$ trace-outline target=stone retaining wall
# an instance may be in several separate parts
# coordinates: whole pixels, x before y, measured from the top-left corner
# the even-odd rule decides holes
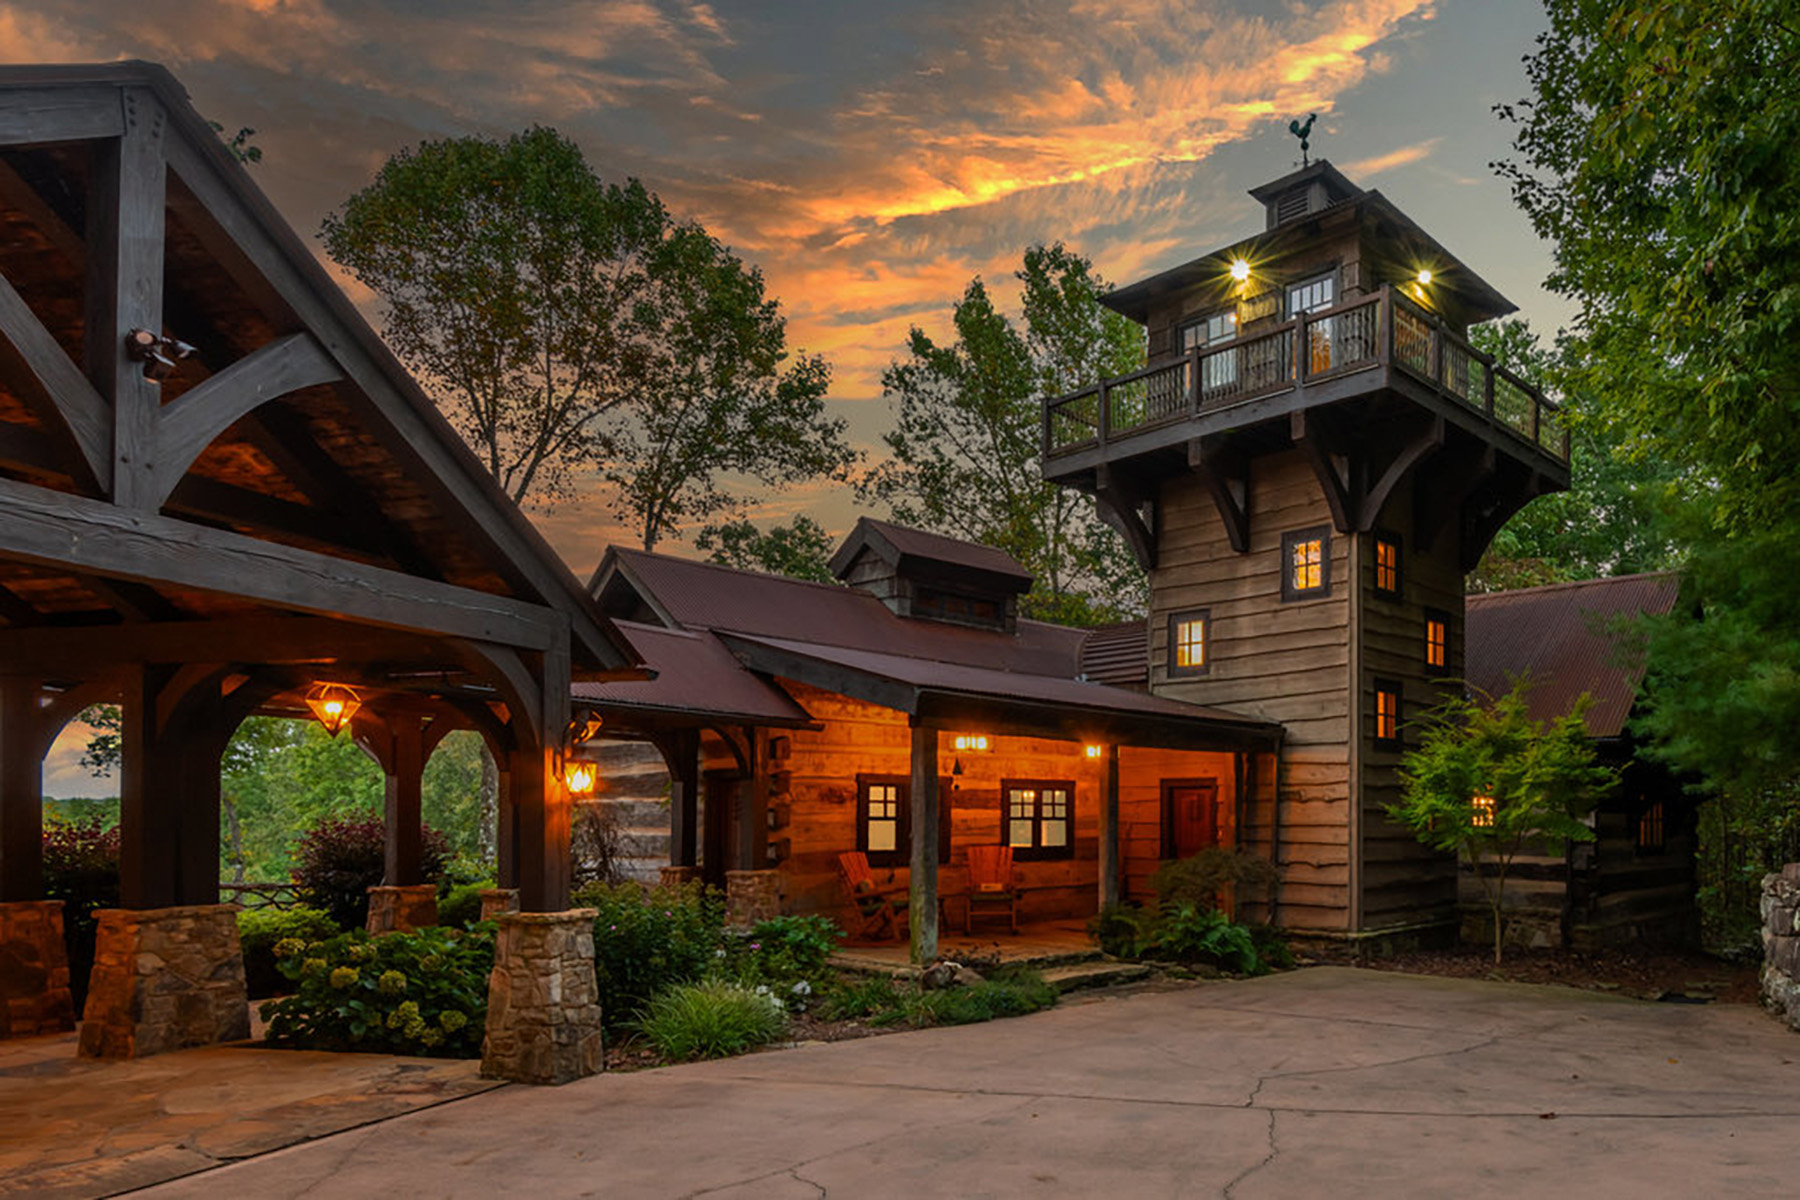
[[[74,1020],[60,900],[0,902],[0,1039],[57,1033],[74,1029]]]
[[[1762,885],[1761,912],[1763,923],[1764,967],[1762,977],[1762,997],[1764,1005],[1800,1032],[1800,863],[1787,864],[1781,872],[1765,876]]]

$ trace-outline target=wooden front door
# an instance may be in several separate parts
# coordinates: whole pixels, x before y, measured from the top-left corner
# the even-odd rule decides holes
[[[1217,781],[1213,779],[1167,780],[1163,782],[1163,859],[1184,859],[1206,849],[1220,844],[1220,830]]]

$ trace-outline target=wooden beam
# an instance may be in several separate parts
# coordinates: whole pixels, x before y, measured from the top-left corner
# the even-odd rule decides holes
[[[16,145],[87,141],[121,136],[124,126],[117,88],[109,86],[46,87],[33,88],[8,88],[5,105],[0,106],[0,145]]]
[[[382,627],[320,617],[263,615],[92,628],[42,628],[0,630],[0,673],[73,671],[78,674],[113,664],[198,661],[210,657],[225,661],[270,664],[300,664],[379,658],[450,664],[454,660],[431,638],[413,636]]]
[[[36,680],[27,678],[0,678],[0,902],[43,899],[42,854],[42,752],[37,731],[39,687]]]
[[[34,626],[42,622],[43,614],[4,585],[0,585],[0,619],[4,619],[10,627]]]
[[[652,741],[661,754],[670,773],[671,785],[670,809],[671,821],[670,844],[670,866],[693,867],[698,863],[699,797],[701,773],[699,754],[700,737],[698,728],[667,730],[653,736]]]
[[[110,494],[116,504],[133,509],[154,509],[159,499],[154,490],[156,426],[161,407],[160,388],[128,354],[127,336],[137,328],[161,336],[164,281],[165,182],[164,129],[168,115],[148,88],[128,87],[120,90],[125,119],[122,136],[94,145],[86,207],[88,257],[85,289],[84,364],[88,378],[112,412]]]
[[[1434,553],[1443,530],[1460,526],[1463,504],[1490,480],[1498,469],[1499,455],[1492,443],[1474,442],[1466,444],[1459,450],[1439,454],[1422,469],[1416,490],[1433,498],[1431,504],[1415,504],[1415,546],[1425,553]]]
[[[0,373],[15,393],[46,424],[69,440],[85,481],[107,487],[111,477],[112,416],[105,401],[4,276],[0,278],[0,333],[9,351],[0,355]]]
[[[1348,533],[1356,529],[1364,491],[1359,485],[1359,463],[1354,455],[1334,453],[1335,443],[1325,419],[1316,412],[1296,411],[1290,415],[1291,437],[1317,478],[1332,516],[1334,526],[1339,532]],[[1338,457],[1345,459],[1342,468],[1337,461]]]
[[[391,765],[385,776],[384,820],[385,828],[384,883],[391,887],[424,883],[422,869],[422,776],[425,764],[424,733],[421,720],[416,714],[400,713],[388,719],[392,748]]]
[[[1357,522],[1358,531],[1366,533],[1372,531],[1390,495],[1409,471],[1445,445],[1446,424],[1442,415],[1428,415],[1419,431],[1397,449],[1363,500]]]
[[[147,623],[179,620],[184,615],[179,608],[151,587],[130,581],[113,580],[90,574],[77,575],[79,582],[120,613],[124,620],[131,623]]]
[[[1151,525],[1145,521],[1141,509],[1147,505],[1154,506],[1154,500],[1127,484],[1103,464],[1096,474],[1095,496],[1100,518],[1119,532],[1126,542],[1139,566],[1147,572],[1156,566],[1156,540]]]
[[[162,409],[157,425],[154,472],[149,494],[155,498],[151,507],[160,507],[199,455],[222,432],[246,414],[273,399],[301,389],[342,378],[342,371],[310,334],[301,333],[285,336],[259,349],[191,389]]]
[[[1193,438],[1188,444],[1189,464],[1207,488],[1225,528],[1229,542],[1235,552],[1246,553],[1249,549],[1249,468],[1247,458],[1229,452],[1222,436]]]
[[[244,526],[284,538],[293,538],[382,559],[393,558],[379,531],[348,520],[331,511],[191,474],[181,480],[163,506],[165,511],[199,519],[220,528]]]
[[[910,729],[911,771],[909,798],[911,841],[909,892],[910,959],[914,964],[924,966],[937,958],[939,937],[938,883],[939,804],[938,730],[915,723]]]
[[[544,607],[188,523],[152,513],[131,512],[97,501],[0,479],[0,554],[74,571],[217,592],[297,610],[421,632],[539,650],[553,647],[568,638],[567,617]]]

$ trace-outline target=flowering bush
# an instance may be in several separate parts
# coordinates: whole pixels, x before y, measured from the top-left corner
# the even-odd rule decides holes
[[[267,1024],[267,1040],[273,1045],[322,1050],[377,1052],[444,1057],[479,1057],[485,1026],[487,984],[494,953],[493,935],[486,925],[469,931],[430,928],[372,938],[360,930],[317,942],[292,937],[276,944],[277,968],[296,988],[294,995],[264,1003],[260,1011]]]
[[[64,933],[73,997],[79,1013],[94,958],[97,924],[93,914],[97,909],[119,906],[120,831],[117,825],[106,826],[97,816],[83,821],[46,823],[43,833],[43,872],[45,897],[64,901]]]
[[[715,1058],[743,1053],[774,1040],[786,1025],[783,1004],[766,986],[753,988],[720,979],[675,985],[655,995],[637,1025],[661,1053],[672,1059]]]
[[[745,954],[740,973],[745,982],[761,981],[783,983],[818,980],[843,934],[834,921],[818,916],[780,916],[758,923],[749,932],[743,950]]]
[[[646,889],[635,883],[590,884],[575,892],[574,904],[598,910],[594,931],[598,993],[605,1025],[615,1030],[629,1026],[654,995],[676,985],[700,979],[726,956],[722,902],[698,883]]]
[[[278,971],[275,947],[286,939],[298,939],[304,942],[321,941],[337,936],[342,930],[326,913],[304,906],[284,911],[271,908],[246,910],[239,913],[237,921],[249,996],[253,998],[263,998],[284,990],[282,974]]]
[[[326,912],[342,928],[358,928],[367,922],[367,888],[381,884],[385,873],[385,823],[380,817],[346,816],[323,819],[303,835],[296,850],[293,877],[303,903]],[[423,881],[435,883],[442,876],[450,849],[444,834],[427,827],[423,830],[421,862]]]

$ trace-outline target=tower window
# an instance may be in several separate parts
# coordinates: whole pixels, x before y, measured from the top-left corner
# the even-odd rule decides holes
[[[1210,667],[1210,615],[1208,610],[1192,610],[1173,614],[1169,618],[1169,672],[1171,676],[1207,674]]]
[[[1448,641],[1449,619],[1448,614],[1434,610],[1425,610],[1425,623],[1424,661],[1427,675],[1441,675],[1447,673],[1449,665],[1448,654]]]
[[[1397,536],[1378,532],[1374,537],[1375,557],[1375,590],[1380,594],[1392,599],[1399,599],[1401,595],[1401,545]]]
[[[1635,852],[1641,855],[1651,855],[1664,853],[1666,849],[1666,837],[1663,800],[1646,801],[1640,797],[1635,836]]]
[[[1375,684],[1374,737],[1376,745],[1386,748],[1398,748],[1400,743],[1401,690],[1399,683],[1377,680]]]
[[[1329,594],[1330,532],[1328,525],[1289,533],[1283,537],[1283,561],[1284,565],[1282,591],[1284,601],[1311,598]]]

